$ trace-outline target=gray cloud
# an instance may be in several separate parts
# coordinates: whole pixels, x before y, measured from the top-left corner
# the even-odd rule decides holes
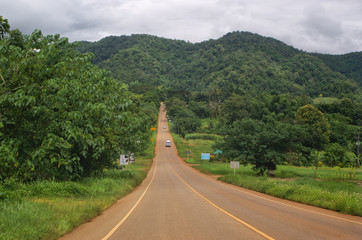
[[[273,37],[297,48],[307,51],[330,53],[343,53],[362,50],[362,1],[358,0],[306,0],[302,1],[286,0],[197,0],[59,0],[55,1],[37,0],[13,0],[2,3],[1,15],[9,19],[12,29],[19,28],[24,34],[29,34],[35,29],[41,29],[45,35],[59,33],[72,41],[79,40],[95,41],[109,35],[129,35],[135,33],[145,33],[173,39],[180,39],[195,42],[218,38],[230,31],[249,31],[263,35]]]

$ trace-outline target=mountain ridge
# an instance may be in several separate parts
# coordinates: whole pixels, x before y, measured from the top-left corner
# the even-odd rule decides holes
[[[341,69],[336,69],[328,56],[314,54],[301,51],[276,39],[259,35],[254,33],[237,31],[229,33],[218,39],[205,41],[198,43],[192,43],[180,40],[173,40],[145,34],[134,34],[130,36],[109,36],[97,42],[82,42],[78,48],[82,52],[93,52],[95,56],[94,63],[100,67],[111,71],[113,77],[132,86],[143,84],[164,87],[182,91],[189,91],[208,92],[215,88],[220,90],[228,96],[234,92],[240,94],[259,94],[263,92],[268,92],[272,94],[281,94],[288,93],[294,95],[306,95],[312,97],[322,96],[358,98],[360,91],[359,72],[354,71],[354,75],[347,74]],[[339,62],[345,60],[337,58]]]

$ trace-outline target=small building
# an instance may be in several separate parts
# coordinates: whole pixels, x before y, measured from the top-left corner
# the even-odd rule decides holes
[[[214,152],[210,154],[210,160],[214,160],[215,162],[215,160],[220,161],[222,161],[222,151],[219,149]]]

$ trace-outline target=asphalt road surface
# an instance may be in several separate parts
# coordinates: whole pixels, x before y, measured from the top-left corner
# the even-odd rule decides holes
[[[289,240],[338,239],[362,239],[362,217],[350,216],[273,197],[222,183],[187,166],[178,158],[176,149],[169,132],[165,112],[160,111],[155,159],[147,177],[142,184],[130,194],[123,198],[91,221],[82,225],[70,233],[62,237],[63,240],[68,239],[96,239],[109,240],[120,239],[164,240],[219,239],[285,239]],[[171,147],[165,147],[166,140],[171,140]]]

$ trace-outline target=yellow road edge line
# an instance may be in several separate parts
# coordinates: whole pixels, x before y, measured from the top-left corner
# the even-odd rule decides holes
[[[312,210],[306,209],[286,203],[281,202],[258,195],[244,190],[240,187],[236,185],[229,184],[221,181],[214,181],[205,177],[200,174],[203,177],[208,180],[212,182],[215,182],[222,185],[235,190],[252,196],[269,201],[275,203],[289,207],[308,212],[323,216],[332,218],[347,222],[349,222],[357,224],[362,225],[362,222],[358,222],[353,220],[347,219],[341,217],[330,215],[331,214],[322,213]],[[316,207],[316,206],[305,204],[306,205],[312,207]],[[292,201],[292,200],[287,199],[283,199],[283,200]],[[303,204],[304,203],[296,202],[295,203]],[[355,217],[352,215],[347,215],[350,216]],[[276,196],[268,195],[274,197]],[[326,209],[324,210],[328,210],[330,209]],[[329,210],[332,211],[334,210]]]
[[[234,190],[262,199],[282,205],[297,209],[299,210],[308,212],[336,219],[347,222],[349,222],[357,224],[362,225],[362,222],[359,222],[352,220],[324,213],[322,213],[312,210],[306,209],[286,203],[285,203],[271,199],[243,190],[243,187],[226,183],[219,180],[213,180],[206,177],[199,171],[189,166],[185,163],[185,166],[191,169],[195,173],[207,180],[211,182],[214,182]],[[305,204],[303,205],[319,208],[316,206]],[[284,199],[280,198],[283,200],[289,201],[293,201],[288,199]],[[279,198],[275,196],[269,195],[269,196],[277,198]],[[294,202],[294,203],[303,204],[303,203],[298,202]],[[333,211],[334,210],[324,209],[325,210]],[[354,215],[347,215],[350,216],[354,217]],[[268,194],[259,192],[259,193],[264,194]],[[256,191],[254,190],[249,190],[252,191]],[[182,160],[178,160],[181,161],[182,164]]]
[[[275,239],[266,234],[261,231],[257,229],[251,225],[240,219],[223,209],[212,202],[198,192],[193,188],[176,172],[174,168],[172,168],[173,170],[182,182],[188,187],[196,194],[207,202],[211,205],[225,214],[229,216],[242,224],[248,228],[252,230],[265,238],[269,240],[275,240]]]
[[[152,178],[150,182],[143,193],[140,197],[135,204],[128,212],[118,224],[114,226],[112,230],[105,236],[100,240],[106,240],[110,238],[114,233],[127,219],[132,213],[138,205],[148,190],[153,181],[156,174],[157,168],[157,161],[156,159],[156,164],[154,173],[153,174]]]

